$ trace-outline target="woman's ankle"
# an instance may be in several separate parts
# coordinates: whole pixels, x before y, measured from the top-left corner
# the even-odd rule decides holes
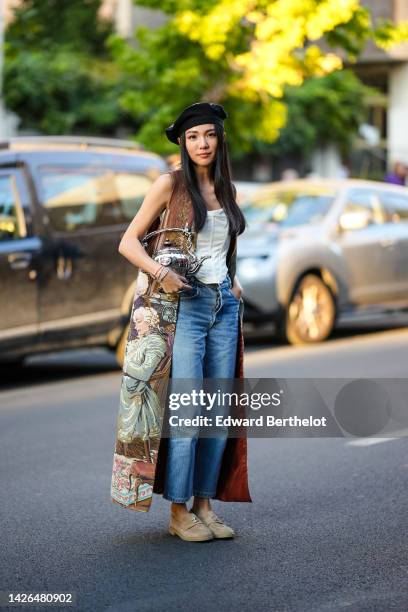
[[[186,503],[178,503],[172,502],[171,505],[171,513],[176,516],[181,516],[187,513],[188,513],[187,506],[186,508]]]
[[[193,504],[191,510],[193,513],[201,512],[205,514],[211,510],[210,500],[207,498],[194,497]]]

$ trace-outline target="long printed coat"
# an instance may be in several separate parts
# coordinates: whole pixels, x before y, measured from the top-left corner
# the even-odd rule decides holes
[[[172,349],[177,320],[179,297],[177,293],[168,294],[158,291],[160,284],[140,269],[137,280],[125,353],[118,414],[111,486],[111,501],[133,510],[146,511],[150,509],[153,493],[163,493],[166,469],[168,438],[161,435],[166,411],[166,395],[171,371]],[[215,498],[223,501],[252,502],[248,487],[247,454],[247,437],[230,437],[227,441],[223,456]],[[160,217],[155,219],[147,233],[163,227],[182,228],[187,226],[193,230],[193,247],[197,246],[192,203],[184,182],[181,170],[173,170],[171,174],[173,181],[172,193],[167,207]],[[186,238],[179,232],[166,232],[153,238],[149,243],[148,252],[151,255],[162,246],[166,238],[186,251]],[[235,378],[243,379],[243,304],[240,308]],[[236,237],[232,237],[227,257],[228,272],[233,283],[236,264]]]

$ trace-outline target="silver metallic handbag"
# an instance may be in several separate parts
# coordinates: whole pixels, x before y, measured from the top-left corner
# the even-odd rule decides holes
[[[156,235],[166,232],[181,232],[187,239],[187,250],[183,251],[172,243],[169,239],[165,240],[163,247],[157,250],[152,257],[158,263],[171,268],[175,272],[187,278],[193,276],[199,269],[205,259],[211,258],[211,255],[202,256],[198,260],[193,250],[193,234],[190,228],[186,224],[185,228],[166,228],[153,231],[146,235],[141,242],[144,248],[147,248],[149,239]]]

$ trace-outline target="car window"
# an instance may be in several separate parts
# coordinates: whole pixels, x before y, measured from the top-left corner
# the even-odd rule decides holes
[[[125,221],[131,221],[139,209],[147,192],[152,184],[152,180],[146,176],[139,174],[120,172],[116,172],[114,177],[117,195],[121,205],[122,214]]]
[[[42,166],[38,169],[43,195],[43,205],[47,210],[51,227],[57,231],[73,231],[84,228],[108,226],[128,223],[134,216],[138,210],[151,183],[151,179],[141,174],[112,169],[95,168],[53,167]]]
[[[330,209],[335,199],[336,195],[335,190],[303,191],[292,191],[275,192],[258,198],[255,195],[253,200],[249,202],[243,208],[243,212],[249,224],[262,223],[275,223],[282,227],[292,227],[307,224],[314,224],[319,222],[323,219]]]
[[[385,210],[388,222],[395,223],[408,223],[408,196],[394,192],[388,191],[379,194],[383,206]]]
[[[26,236],[26,228],[24,219],[24,215],[19,198],[14,176],[6,174],[0,174],[0,240],[10,240],[22,238]]]
[[[346,202],[342,212],[345,213],[365,211],[370,211],[371,222],[374,224],[383,224],[386,220],[386,214],[381,200],[379,191],[372,189],[365,189],[354,188],[347,191]]]

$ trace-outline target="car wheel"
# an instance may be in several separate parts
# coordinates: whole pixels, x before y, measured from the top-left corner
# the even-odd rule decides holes
[[[116,348],[116,360],[118,364],[121,368],[123,367],[125,352],[125,351],[127,340],[129,333],[130,323],[128,323],[124,329],[120,339]]]
[[[279,325],[280,336],[293,345],[309,344],[323,341],[329,337],[333,329],[336,316],[336,306],[334,297],[331,291],[321,278],[313,274],[306,274],[297,284],[287,308]]]

